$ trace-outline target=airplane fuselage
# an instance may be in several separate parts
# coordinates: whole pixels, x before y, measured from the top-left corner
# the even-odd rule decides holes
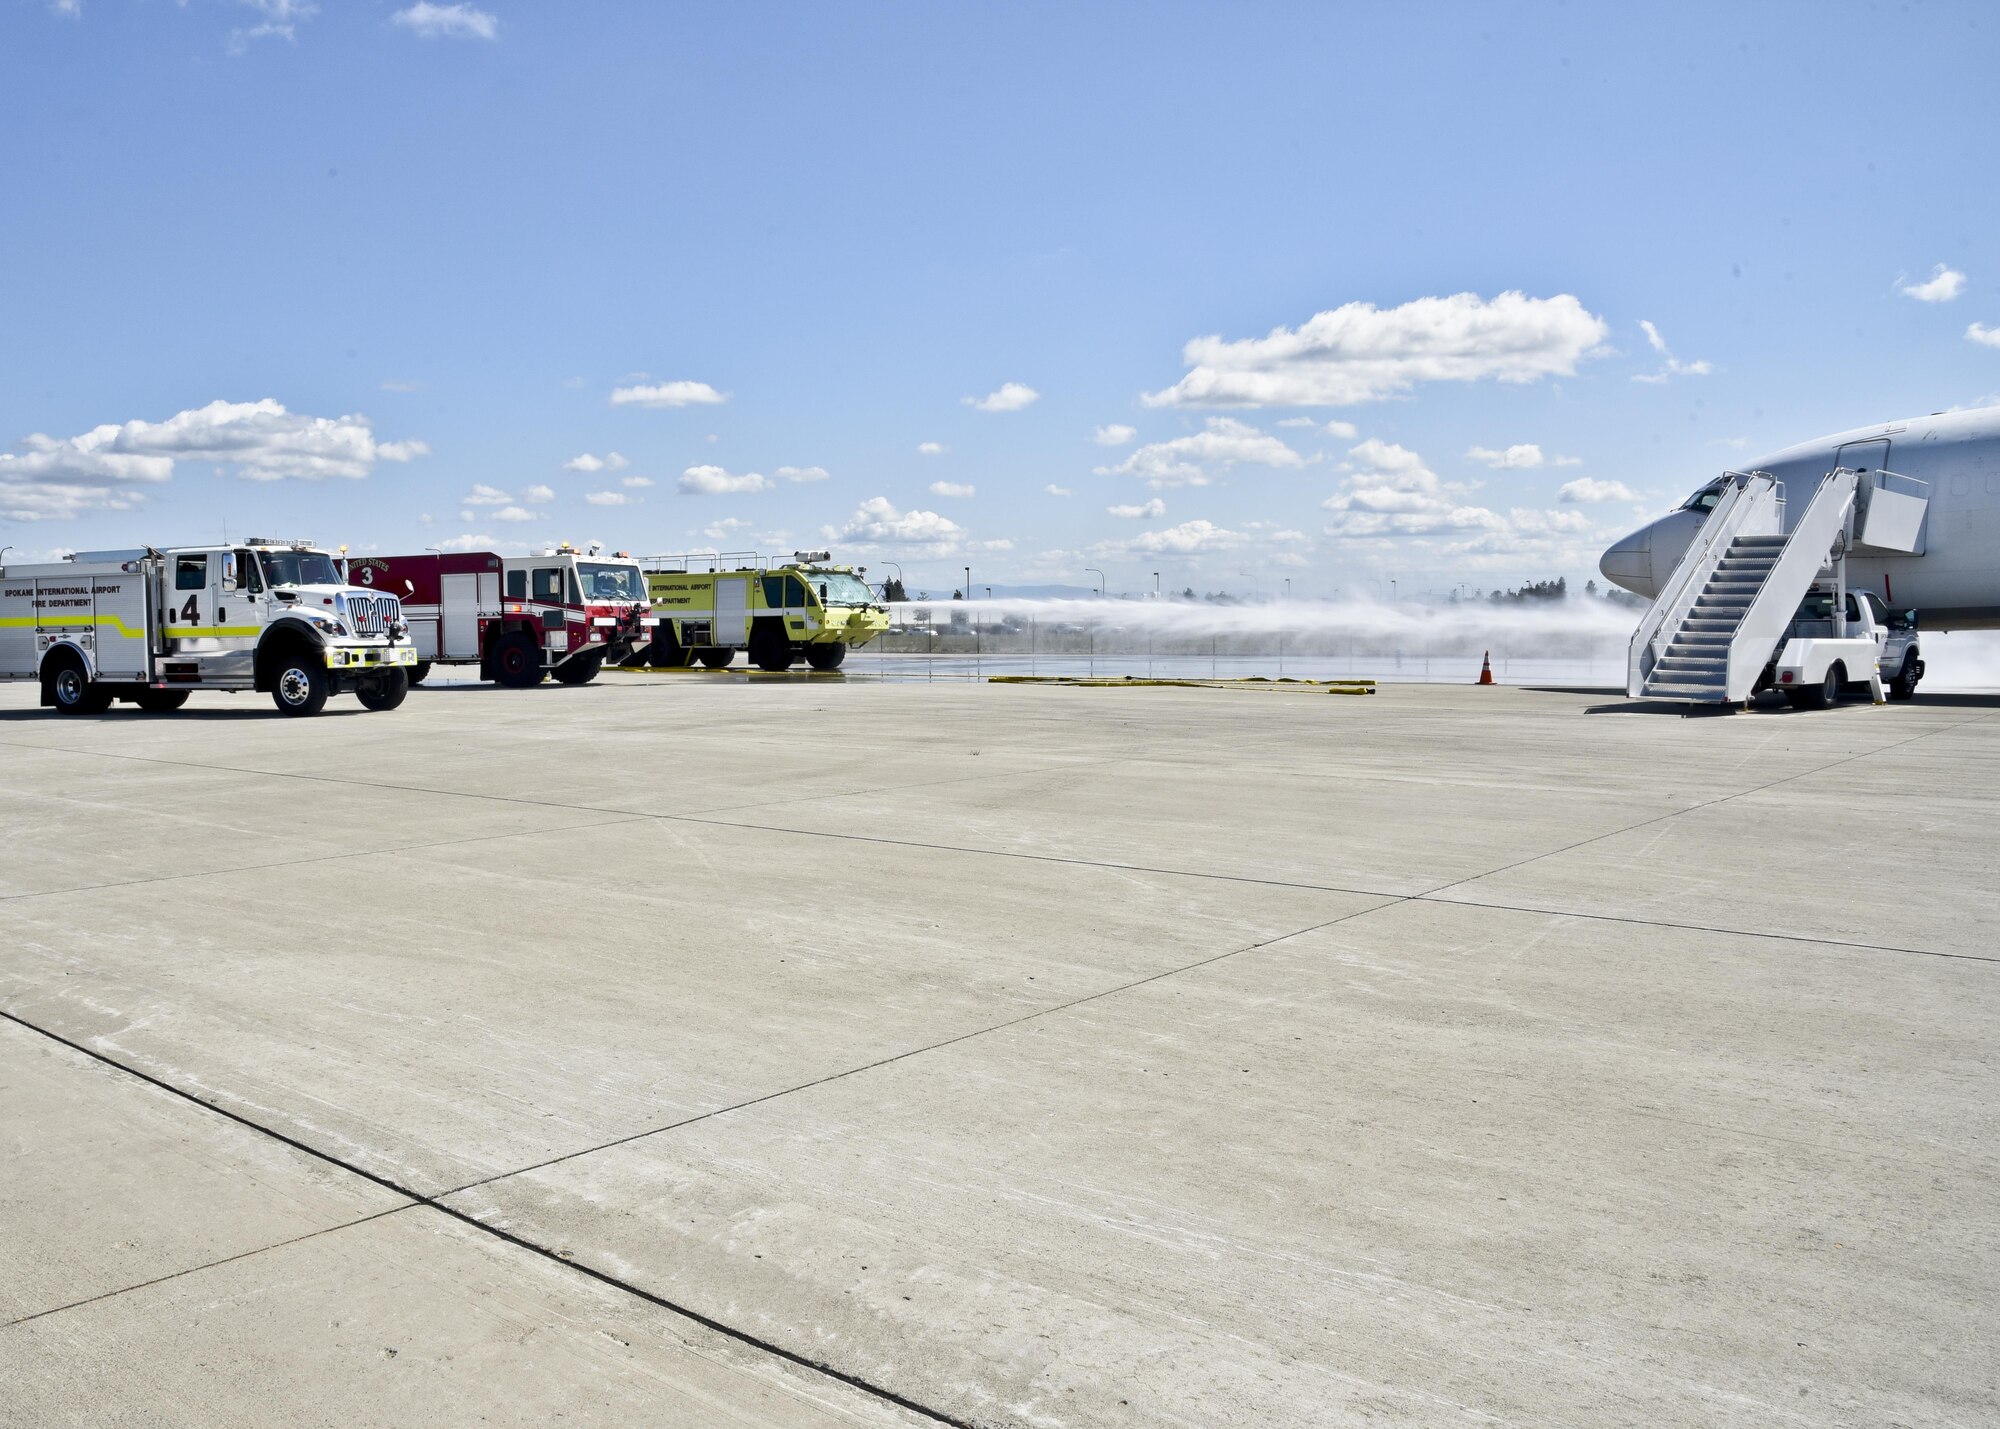
[[[1893,473],[1929,484],[1921,554],[1876,551],[1862,545],[1849,550],[1847,584],[1879,592],[1894,609],[1916,609],[1920,625],[1932,630],[2000,628],[2000,407],[1915,418],[1852,430],[1791,447],[1739,466],[1738,470],[1769,472],[1786,492],[1788,520],[1795,516],[1822,477],[1836,466]],[[1629,535],[1605,552],[1599,566],[1607,579],[1640,595],[1654,596],[1706,517],[1698,491],[1686,506]]]

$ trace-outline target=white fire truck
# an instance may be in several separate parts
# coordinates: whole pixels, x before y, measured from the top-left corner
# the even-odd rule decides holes
[[[194,690],[269,692],[282,714],[317,714],[330,695],[352,691],[368,710],[392,709],[403,701],[416,656],[394,594],[349,588],[337,557],[304,541],[255,539],[233,546],[81,552],[60,563],[0,566],[0,680],[41,682],[41,703],[65,714],[102,713],[115,701],[128,701],[151,713],[178,710]]]

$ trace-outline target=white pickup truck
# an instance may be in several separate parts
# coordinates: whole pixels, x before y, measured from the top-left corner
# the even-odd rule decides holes
[[[1924,671],[1914,611],[1892,613],[1872,591],[1848,591],[1844,601],[1844,620],[1835,619],[1836,596],[1833,591],[1815,589],[1805,598],[1760,686],[1779,690],[1796,709],[1826,708],[1851,689],[1866,686],[1879,702],[1883,693],[1898,701],[1912,699]]]

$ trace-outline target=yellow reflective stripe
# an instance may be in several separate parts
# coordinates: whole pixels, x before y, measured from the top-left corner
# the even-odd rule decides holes
[[[93,620],[51,621],[36,616],[18,617],[0,617],[0,628],[60,629],[72,626],[87,625],[108,626],[114,628],[124,638],[145,639],[145,631],[129,628],[120,618],[114,615],[102,615]]]
[[[162,632],[165,637],[177,639],[196,638],[248,638],[260,635],[264,628],[260,626],[229,627],[165,626]]]

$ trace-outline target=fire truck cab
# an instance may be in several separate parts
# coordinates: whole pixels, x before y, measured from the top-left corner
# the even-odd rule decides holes
[[[475,552],[357,558],[351,562],[355,583],[401,594],[419,659],[411,680],[419,684],[437,664],[478,665],[480,678],[514,687],[531,687],[549,676],[563,684],[587,684],[608,660],[622,664],[636,647],[649,643],[654,623],[640,566],[625,554],[603,555],[564,544],[527,557]]]

